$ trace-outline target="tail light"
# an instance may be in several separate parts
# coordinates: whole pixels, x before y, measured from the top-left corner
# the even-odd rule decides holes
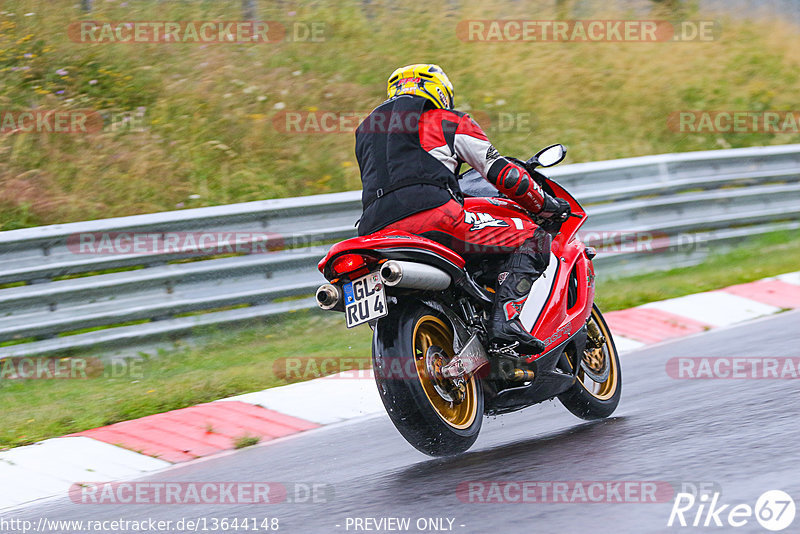
[[[336,259],[333,264],[332,269],[333,273],[338,276],[366,269],[367,265],[366,259],[360,255],[356,254],[345,254]]]

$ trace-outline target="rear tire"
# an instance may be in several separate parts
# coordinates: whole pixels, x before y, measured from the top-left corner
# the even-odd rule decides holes
[[[622,377],[618,354],[610,331],[598,307],[594,304],[588,324],[593,321],[606,341],[599,349],[586,351],[582,358],[584,359],[578,372],[576,382],[570,389],[558,396],[561,403],[572,413],[578,417],[588,420],[602,419],[610,416],[615,410],[620,400],[622,387]],[[594,369],[595,377],[608,375],[604,381],[597,381],[589,376]],[[571,373],[572,357],[566,357]]]
[[[445,456],[465,452],[476,440],[482,424],[484,397],[480,381],[475,376],[466,381],[461,391],[462,401],[458,402],[458,394],[448,395],[456,387],[452,381],[436,380],[429,372],[431,359],[427,355],[438,352],[429,347],[440,347],[446,363],[454,354],[452,326],[442,314],[416,301],[407,301],[395,306],[388,315],[377,322],[373,338],[373,366],[380,397],[394,425],[407,441],[418,450],[431,456]]]

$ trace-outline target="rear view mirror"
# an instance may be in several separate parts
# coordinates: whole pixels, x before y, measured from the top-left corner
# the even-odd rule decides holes
[[[567,151],[566,147],[560,144],[556,144],[545,148],[538,152],[534,157],[534,161],[543,167],[549,167],[558,164],[565,158]]]

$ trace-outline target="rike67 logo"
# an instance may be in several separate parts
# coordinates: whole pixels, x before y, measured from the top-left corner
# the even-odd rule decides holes
[[[772,531],[782,531],[793,523],[796,512],[796,504],[789,494],[780,490],[771,490],[763,493],[757,500],[754,507],[745,503],[733,504],[720,502],[720,493],[694,495],[690,493],[678,493],[675,498],[667,526],[672,527],[728,527],[739,528],[749,524],[755,519],[763,528]]]

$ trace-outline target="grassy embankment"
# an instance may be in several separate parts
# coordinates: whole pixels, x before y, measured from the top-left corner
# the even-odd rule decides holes
[[[278,21],[291,29],[296,21],[324,24],[324,42],[290,42],[259,44],[84,44],[69,40],[67,24],[81,20],[237,20],[241,2],[96,2],[92,16],[81,15],[74,0],[5,0],[0,6],[0,110],[53,109],[89,109],[142,114],[143,131],[108,131],[85,135],[0,134],[0,230],[38,225],[262,199],[357,189],[360,185],[350,133],[286,134],[271,121],[281,111],[327,110],[349,114],[367,111],[383,100],[385,79],[395,66],[417,61],[435,61],[443,65],[456,85],[457,106],[489,120],[486,129],[501,152],[525,157],[547,143],[559,141],[570,147],[568,163],[659,153],[799,142],[800,134],[680,134],[667,129],[667,116],[677,110],[800,110],[800,45],[795,28],[782,23],[722,20],[720,38],[711,42],[667,43],[560,42],[486,43],[460,41],[455,30],[459,20],[485,18],[556,18],[551,2],[463,1],[456,13],[447,0],[403,4],[390,8],[371,7],[366,13],[355,0],[315,2],[313,7],[286,1],[281,9],[262,1],[261,18]],[[597,17],[611,19],[634,15],[598,12]],[[578,13],[561,13],[562,17],[589,18],[584,8]],[[679,17],[708,20],[708,15],[690,14]],[[670,18],[656,12],[649,17]]]

